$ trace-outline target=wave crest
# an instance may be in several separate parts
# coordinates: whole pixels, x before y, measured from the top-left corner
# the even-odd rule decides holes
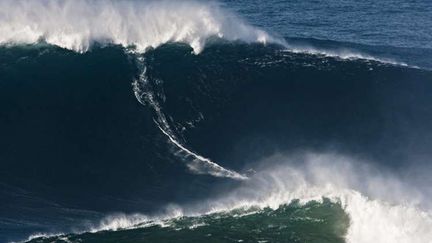
[[[185,43],[191,46],[196,54],[201,52],[207,39],[213,36],[231,41],[258,42],[262,43],[273,42],[281,42],[263,31],[247,24],[232,13],[223,9],[217,3],[201,3],[193,1],[139,1],[63,0],[59,1],[49,0],[30,1],[26,0],[1,0],[0,6],[0,44],[29,44],[36,43],[42,40],[50,44],[81,52],[87,51],[93,43],[108,44],[118,44],[126,47],[133,46],[141,53],[148,48],[155,48],[167,42],[178,42]]]
[[[91,228],[88,232],[112,231],[141,228],[156,225],[163,227],[170,227],[169,220],[184,217],[195,217],[199,218],[224,213],[234,218],[260,213],[264,209],[276,210],[297,200],[301,206],[311,202],[323,203],[326,198],[335,203],[339,204],[348,216],[350,222],[345,237],[346,242],[350,243],[387,242],[422,243],[429,242],[431,238],[432,216],[430,210],[421,208],[422,195],[409,185],[400,182],[394,175],[384,174],[378,169],[346,156],[335,154],[319,154],[311,153],[292,157],[286,157],[282,155],[276,155],[261,162],[267,166],[259,170],[250,180],[246,180],[237,188],[230,192],[197,204],[181,206],[175,205],[169,205],[163,214],[152,216],[148,216],[140,214],[128,215],[120,214],[107,217],[97,226]],[[275,166],[267,167],[268,163],[273,164],[277,162]]]

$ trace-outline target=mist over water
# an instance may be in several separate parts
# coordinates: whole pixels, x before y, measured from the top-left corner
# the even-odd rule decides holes
[[[286,33],[292,26],[292,21],[283,29],[285,11],[273,9],[281,4],[276,1],[261,13],[275,12],[260,23],[259,7],[242,6],[243,2],[153,1],[100,1],[0,0],[0,135],[0,200],[0,241],[63,242],[96,242],[105,241],[148,242],[176,240],[182,242],[211,240],[227,242],[251,241],[328,242],[427,242],[431,240],[432,216],[430,168],[432,125],[432,77],[428,46],[420,47],[421,40],[411,45],[388,41],[383,37],[368,37],[364,29],[358,43],[342,34],[332,39],[323,39],[338,28],[321,33],[317,22],[317,33]],[[250,25],[243,17],[255,22]],[[418,38],[428,38],[419,33]]]
[[[228,40],[240,40],[250,42],[260,42],[275,41],[268,34],[244,23],[241,19],[226,11],[222,11],[216,3],[203,4],[193,1],[89,1],[85,0],[73,1],[54,1],[50,0],[32,1],[11,1],[3,0],[1,4],[2,23],[0,43],[34,43],[42,40],[54,45],[81,52],[86,51],[96,42],[100,44],[118,44],[126,47],[133,46],[140,51],[144,51],[148,48],[155,48],[167,42],[183,42],[188,44],[193,48],[195,53],[199,53],[203,48],[207,39],[214,36]]]
[[[290,156],[278,154],[260,161],[256,167],[258,171],[246,181],[232,189],[211,197],[210,199],[182,206],[173,204],[166,207],[163,212],[155,216],[136,214],[130,215],[118,214],[107,217],[89,230],[94,233],[108,231],[126,230],[125,235],[141,229],[145,232],[171,227],[178,231],[193,230],[206,232],[211,227],[212,219],[217,220],[221,217],[225,219],[242,220],[252,216],[259,217],[267,211],[272,209],[276,213],[286,207],[304,207],[308,211],[313,203],[325,206],[328,202],[332,202],[343,210],[347,215],[349,223],[342,220],[333,226],[337,228],[340,223],[345,224],[346,230],[343,235],[338,235],[347,242],[369,242],[375,240],[379,242],[427,242],[431,237],[432,218],[429,210],[421,206],[426,195],[418,190],[406,181],[402,182],[397,176],[387,172],[382,172],[366,161],[360,161],[350,157],[332,153],[327,154],[305,153]],[[305,220],[328,222],[329,219],[320,219],[321,215],[311,214],[312,219],[306,216]],[[332,237],[329,229],[327,237]],[[169,239],[169,230],[165,239]],[[113,234],[113,238],[121,236]],[[277,214],[273,217],[282,217]],[[314,229],[312,224],[309,229]]]

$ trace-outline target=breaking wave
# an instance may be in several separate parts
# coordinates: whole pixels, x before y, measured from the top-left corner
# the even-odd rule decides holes
[[[233,13],[223,8],[217,2],[179,1],[164,0],[160,1],[141,1],[63,0],[40,0],[36,1],[22,0],[1,0],[0,5],[0,45],[31,44],[43,42],[79,52],[86,52],[94,45],[120,45],[142,53],[150,48],[154,48],[170,42],[187,43],[197,55],[203,50],[209,40],[216,38],[228,41],[239,41],[249,43],[275,44],[284,46],[289,52],[315,54],[346,59],[365,59],[406,66],[406,63],[386,58],[382,58],[347,49],[335,50],[325,49],[303,44],[293,44],[250,25]]]
[[[398,182],[398,178],[393,175],[384,175],[367,163],[345,156],[334,154],[305,153],[301,155],[292,156],[276,155],[268,158],[261,162],[264,167],[248,180],[227,194],[188,206],[169,205],[163,214],[152,216],[139,214],[129,215],[113,215],[106,218],[98,225],[88,229],[94,236],[86,235],[64,234],[57,236],[39,236],[29,238],[50,241],[55,239],[62,240],[92,239],[104,232],[112,232],[113,239],[129,235],[163,232],[165,228],[173,228],[175,233],[165,232],[167,239],[173,234],[180,242],[184,240],[181,232],[186,230],[198,235],[202,232],[214,232],[212,237],[218,237],[234,230],[237,222],[247,229],[246,222],[253,219],[254,229],[267,226],[259,226],[259,220],[263,220],[273,225],[271,230],[275,235],[282,234],[288,229],[278,227],[302,220],[312,229],[318,225],[326,228],[328,235],[324,234],[317,238],[328,242],[324,238],[335,240],[330,242],[338,242],[337,239],[352,243],[383,242],[400,242],[405,243],[428,242],[431,238],[432,216],[430,212],[422,210],[415,202],[419,192]],[[216,233],[209,229],[220,227],[218,221],[227,223],[228,230]],[[271,240],[277,239],[259,233],[252,240]],[[241,230],[236,233],[239,240],[250,240]],[[340,214],[335,218],[326,218],[329,213]],[[344,211],[338,212],[338,206]],[[291,210],[297,212],[287,214]],[[342,212],[347,214],[346,220]],[[299,232],[299,238],[304,237]],[[290,230],[301,230],[295,228]]]
[[[165,43],[172,42],[180,42],[189,44],[193,49],[195,53],[201,52],[208,38],[213,37],[221,38],[231,41],[259,42],[263,43],[272,42],[281,42],[263,31],[249,25],[228,11],[222,10],[217,3],[201,3],[194,1],[118,1],[63,0],[59,1],[49,0],[32,1],[24,0],[1,0],[0,5],[0,44],[29,44],[44,41],[50,44],[81,52],[87,51],[94,43],[105,44],[115,44],[127,47],[132,46],[141,52],[149,48],[155,48]]]
[[[7,54],[0,69],[11,80],[21,80],[21,64],[32,67],[40,61],[50,67],[60,59],[96,62],[104,60],[109,64],[100,68],[94,75],[118,68],[115,63],[122,63],[127,80],[133,101],[140,109],[126,102],[129,97],[119,90],[120,110],[129,105],[125,118],[113,130],[132,129],[131,133],[113,135],[115,143],[125,137],[135,142],[127,145],[138,149],[123,151],[121,159],[134,152],[131,161],[142,160],[142,153],[135,152],[144,149],[149,171],[166,161],[179,160],[194,174],[210,175],[210,184],[222,178],[232,179],[205,199],[180,204],[174,200],[161,210],[150,213],[125,213],[111,214],[91,226],[56,234],[43,233],[32,235],[27,242],[77,242],[127,239],[156,241],[173,239],[186,241],[201,240],[211,236],[225,241],[269,241],[286,238],[298,243],[327,238],[331,242],[365,243],[380,242],[425,243],[431,240],[432,217],[427,193],[416,187],[416,183],[387,170],[399,162],[416,164],[410,158],[429,151],[427,145],[429,128],[415,125],[429,123],[430,111],[422,107],[430,97],[422,91],[429,89],[431,77],[429,71],[414,69],[405,63],[344,49],[336,50],[289,43],[248,24],[216,3],[189,1],[151,1],[51,0],[25,1],[0,0],[0,50]],[[62,104],[57,112],[63,114],[65,125],[71,118],[69,111],[79,117],[70,126],[82,129],[77,123],[88,120],[89,115],[80,111],[94,112],[106,107],[104,95],[93,98],[95,91],[117,94],[118,83],[111,83],[112,87],[100,80],[95,84],[82,98],[82,104],[67,96],[63,98],[62,88],[49,93]],[[107,154],[102,162],[89,170],[87,181],[100,181],[100,167],[110,167],[110,153],[102,146],[99,150]],[[375,163],[354,158],[343,153],[325,153],[321,151],[334,151],[333,145],[347,150],[347,154],[366,153],[381,160]],[[33,104],[33,86],[23,93],[23,111]],[[39,168],[49,172],[54,165],[65,171],[57,162],[58,157],[48,157],[48,162]],[[115,167],[127,171],[119,177],[115,172],[112,178],[129,176],[138,164]],[[79,147],[70,154],[99,155],[96,150]],[[25,44],[36,45],[48,43],[39,50],[23,50],[15,46]],[[168,178],[155,173],[157,180],[147,180],[157,189]],[[78,155],[70,169],[88,168]],[[110,140],[97,133],[83,134],[87,137],[96,136],[94,144]],[[43,80],[57,80],[61,75],[51,69]],[[44,111],[36,104],[35,113],[50,118],[51,110]],[[221,155],[216,152],[206,157],[195,151],[204,148],[207,152],[220,150]],[[138,113],[150,117],[150,125],[142,120],[135,122]],[[76,144],[74,134],[69,135],[67,145]],[[208,138],[201,138],[196,130],[207,132]],[[61,127],[60,132],[51,134],[54,138],[65,135]],[[146,133],[136,134],[134,129],[142,127]],[[56,174],[52,180],[67,184]],[[25,88],[11,86],[17,94]],[[268,156],[276,150],[289,152]],[[94,110],[85,108],[94,101]],[[71,172],[70,178],[76,183],[76,175]],[[163,147],[170,144],[170,155]],[[92,124],[99,128],[105,121]],[[406,148],[405,144],[415,144],[414,148]],[[403,115],[414,114],[406,121]],[[420,86],[415,86],[411,80],[417,80]],[[112,111],[103,109],[99,115]],[[46,130],[40,129],[42,135],[46,137]],[[159,144],[159,137],[163,137],[163,145]],[[117,166],[119,158],[111,160]],[[291,152],[315,150],[320,152]],[[82,86],[74,91],[80,94]],[[72,188],[80,193],[82,188]]]

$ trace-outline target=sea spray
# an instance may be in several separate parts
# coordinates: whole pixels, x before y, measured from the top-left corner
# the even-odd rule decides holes
[[[221,9],[217,3],[200,3],[196,1],[142,1],[62,0],[58,1],[50,0],[31,1],[27,0],[1,0],[0,6],[0,44],[29,44],[43,41],[47,43],[80,52],[86,52],[94,43],[103,44],[114,44],[126,47],[132,46],[141,52],[149,48],[155,48],[165,43],[172,42],[180,42],[189,44],[193,49],[195,53],[201,52],[208,38],[214,36],[231,41],[259,42],[264,43],[281,41],[272,37],[265,32],[249,25],[228,11]]]

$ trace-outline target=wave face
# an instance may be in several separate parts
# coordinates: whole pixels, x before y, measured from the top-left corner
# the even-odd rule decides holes
[[[390,242],[423,243],[431,240],[432,216],[430,166],[432,133],[432,74],[428,69],[380,55],[374,47],[310,39],[276,38],[250,25],[218,4],[189,1],[4,1],[0,2],[0,191],[0,241],[61,242],[158,242],[162,241],[273,242]],[[402,53],[407,50],[383,46],[384,52]]]

